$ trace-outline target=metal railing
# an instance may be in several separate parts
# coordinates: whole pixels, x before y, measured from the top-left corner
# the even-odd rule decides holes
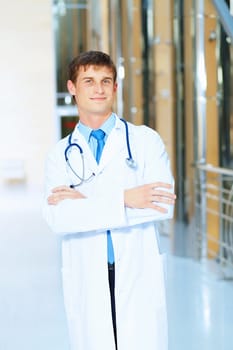
[[[229,169],[220,168],[209,165],[200,165],[202,164],[196,166],[195,183],[195,226],[198,258],[207,258],[215,260],[223,270],[231,272],[233,277],[233,171]]]
[[[232,0],[230,2],[230,9],[225,1],[226,0],[212,0],[219,17],[220,21],[228,36],[230,37],[232,43],[233,41],[233,20],[232,13],[231,15],[233,5],[232,4]]]

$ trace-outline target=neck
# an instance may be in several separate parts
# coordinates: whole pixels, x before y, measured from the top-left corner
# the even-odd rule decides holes
[[[92,129],[99,129],[110,116],[112,113],[113,112],[109,112],[107,115],[103,116],[95,115],[83,116],[82,114],[80,115],[79,116],[80,121],[85,125],[91,128]]]

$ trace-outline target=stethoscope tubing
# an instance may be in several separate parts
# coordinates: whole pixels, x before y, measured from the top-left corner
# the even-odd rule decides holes
[[[82,147],[77,143],[72,141],[73,132],[69,136],[68,141],[68,145],[65,150],[64,152],[65,160],[70,169],[73,173],[80,181],[80,183],[75,185],[71,185],[72,188],[79,186],[85,182],[86,182],[90,181],[93,176],[95,176],[94,172],[87,178],[85,180],[85,178],[84,156]],[[75,170],[74,170],[69,161],[69,156],[68,152],[72,150],[73,146],[74,147],[78,148],[79,151],[82,159],[82,166],[83,170],[82,172],[82,176],[79,176]],[[129,134],[128,125],[127,121],[122,118],[120,118],[120,119],[123,123],[125,127],[126,147],[127,145],[128,158],[126,158],[126,165],[132,169],[136,169],[137,165],[135,161],[132,156],[130,144],[129,139]]]
[[[72,144],[71,140],[72,142],[72,132],[69,136],[68,142],[68,146],[66,148],[64,152],[66,163],[68,160],[68,151],[73,147],[77,147],[79,150],[81,155],[83,154],[83,150],[79,144],[73,142]]]
[[[124,123],[125,127],[126,136],[126,140],[128,155],[128,159],[129,159],[133,160],[132,156],[131,149],[129,141],[129,136],[128,125],[126,121],[122,118],[119,119]]]

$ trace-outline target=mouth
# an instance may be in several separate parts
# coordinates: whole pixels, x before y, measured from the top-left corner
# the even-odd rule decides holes
[[[90,98],[92,101],[105,101],[106,99],[106,97],[94,97]]]

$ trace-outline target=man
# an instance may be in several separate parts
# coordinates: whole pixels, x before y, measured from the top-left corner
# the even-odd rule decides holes
[[[81,54],[70,63],[67,86],[77,105],[79,121],[72,134],[61,140],[49,154],[46,169],[46,194],[47,202],[44,209],[46,220],[54,232],[63,235],[62,248],[64,298],[70,335],[71,349],[76,350],[167,350],[167,333],[166,306],[162,260],[158,250],[156,221],[172,217],[175,196],[173,192],[173,179],[170,171],[169,162],[162,140],[155,131],[145,126],[136,126],[122,120],[111,110],[117,90],[116,68],[109,55],[98,51],[90,51]]]

